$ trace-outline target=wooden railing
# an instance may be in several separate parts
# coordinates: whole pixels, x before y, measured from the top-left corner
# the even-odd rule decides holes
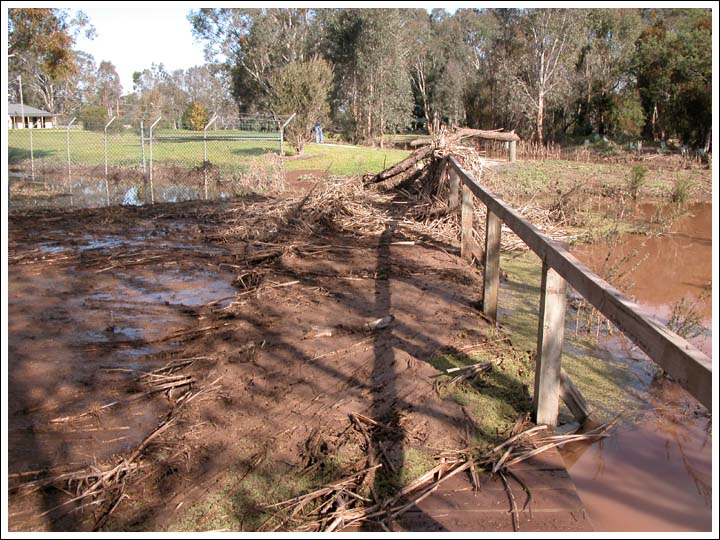
[[[462,244],[461,251],[463,257],[470,259],[475,251],[472,237],[473,219],[473,201],[475,196],[487,206],[485,246],[481,252],[484,270],[483,311],[489,317],[497,319],[501,228],[503,222],[535,252],[542,261],[542,272],[533,409],[535,421],[540,424],[556,426],[560,397],[575,389],[561,370],[561,358],[564,335],[567,282],[602,314],[613,323],[676,381],[710,411],[712,400],[712,365],[708,357],[681,337],[667,329],[663,324],[626,296],[594,273],[560,245],[539,232],[536,228],[496,196],[487,190],[450,155],[446,169],[449,178],[451,210],[461,205]],[[457,200],[462,186],[461,201]]]

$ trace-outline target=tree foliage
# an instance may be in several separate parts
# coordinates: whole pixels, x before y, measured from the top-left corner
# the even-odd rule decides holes
[[[182,119],[182,124],[185,129],[199,131],[203,131],[209,120],[209,114],[206,108],[199,102],[194,101],[188,105],[188,106],[184,112]]]
[[[17,81],[18,76],[22,77],[25,102],[55,113],[63,113],[66,108],[66,100],[71,93],[75,78],[80,71],[73,48],[78,33],[84,29],[88,37],[93,37],[94,31],[87,18],[82,12],[78,12],[75,18],[71,18],[68,10],[43,8],[10,8],[8,13],[8,93],[15,99],[19,99]]]
[[[300,155],[303,151],[304,145],[310,135],[312,129],[316,122],[324,122],[329,114],[328,96],[333,76],[331,67],[326,61],[320,58],[315,58],[305,62],[291,62],[275,73],[270,82],[272,90],[271,107],[274,113],[280,115],[289,115],[296,113],[295,117],[286,129],[286,137],[294,146]]]
[[[514,130],[524,138],[561,141],[594,133],[628,137],[677,138],[690,145],[710,144],[712,95],[712,18],[710,9],[687,8],[459,9],[451,13],[443,9],[205,8],[189,12],[194,37],[204,45],[207,65],[169,72],[160,64],[137,70],[132,91],[121,97],[118,76],[109,60],[96,65],[92,57],[74,48],[79,31],[93,31],[85,15],[61,9],[11,8],[8,13],[9,96],[18,100],[17,75],[22,75],[25,103],[69,116],[89,105],[99,105],[128,123],[161,117],[163,127],[181,127],[185,110],[195,101],[218,116],[218,126],[230,126],[237,114],[284,110],[288,98],[279,99],[277,90],[291,88],[286,75],[323,57],[332,70],[332,81],[327,84],[330,124],[352,141],[383,145],[385,133],[432,128],[440,123],[481,128]],[[307,98],[307,88],[298,88],[300,101]]]

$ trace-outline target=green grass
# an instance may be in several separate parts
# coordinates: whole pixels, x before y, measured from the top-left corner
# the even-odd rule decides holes
[[[326,170],[333,174],[348,175],[363,174],[367,172],[378,172],[404,159],[410,153],[402,150],[373,148],[369,147],[331,146],[322,144],[308,143],[304,149],[304,156],[300,158],[293,158],[286,160],[286,166],[288,170],[313,169]]]
[[[521,161],[506,165],[498,169],[495,174],[494,183],[499,191],[524,198],[546,194],[558,189],[564,192],[577,183],[598,193],[610,188],[617,190],[627,190],[628,180],[636,163],[586,163],[562,160],[547,160],[545,161]],[[670,172],[660,168],[653,168],[646,171],[643,180],[643,193],[650,197],[667,197],[672,194],[676,179],[691,182],[696,191],[708,191],[711,184],[711,171],[704,169],[681,169]]]
[[[500,434],[507,431],[516,421],[519,416],[530,411],[530,391],[532,387],[534,366],[528,353],[514,347],[499,354],[492,352],[480,352],[469,355],[446,354],[433,358],[430,363],[440,370],[486,361],[502,361],[488,372],[480,374],[469,380],[451,383],[452,375],[439,379],[436,384],[436,390],[441,397],[450,399],[466,409],[477,429],[474,443],[488,445],[495,443]],[[487,337],[491,342],[500,336],[491,334]]]
[[[309,143],[305,146],[305,157],[294,157],[294,149],[286,142],[285,149],[287,170],[318,169],[340,175],[376,172],[403,159],[409,153],[401,150],[343,146],[332,146]],[[163,130],[157,133],[157,137],[172,137],[189,140],[167,141],[156,141],[153,145],[153,161],[166,166],[199,167],[203,162],[203,140],[190,140],[199,133],[180,130]],[[207,141],[207,155],[209,161],[224,170],[240,169],[254,158],[265,153],[279,151],[279,141],[211,141]],[[71,162],[75,164],[100,165],[104,164],[104,142],[102,133],[76,130],[69,133]],[[138,167],[142,162],[142,151],[139,135],[131,132],[111,133],[108,137],[108,162],[110,166]],[[34,130],[32,136],[35,161],[56,163],[62,167],[67,161],[67,133],[61,130]],[[8,131],[8,157],[10,166],[16,166],[30,159],[29,132],[25,130]],[[223,132],[221,136],[274,136],[274,134],[252,134],[248,132]],[[145,144],[146,159],[149,159],[149,145]],[[219,135],[215,132],[208,137]]]
[[[622,411],[638,411],[647,398],[644,390],[643,377],[624,361],[614,358],[599,348],[595,337],[582,333],[574,334],[575,310],[568,308],[566,315],[566,326],[562,362],[564,369],[579,388],[593,409],[598,420],[608,420]],[[512,258],[502,256],[501,267],[508,273],[509,283],[501,292],[499,303],[501,307],[500,318],[516,349],[535,352],[537,345],[538,311],[540,296],[541,262],[533,253],[527,253],[521,256]]]

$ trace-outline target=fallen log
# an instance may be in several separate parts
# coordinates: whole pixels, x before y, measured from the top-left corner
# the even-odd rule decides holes
[[[471,137],[476,137],[486,139],[505,141],[519,141],[520,138],[517,134],[508,132],[503,132],[465,128],[461,128],[456,133],[452,134],[451,138],[458,141]]]
[[[430,146],[423,147],[415,151],[406,158],[395,165],[375,175],[364,178],[364,183],[378,183],[408,170],[421,160],[426,158],[432,155],[434,149],[433,145],[428,145]]]

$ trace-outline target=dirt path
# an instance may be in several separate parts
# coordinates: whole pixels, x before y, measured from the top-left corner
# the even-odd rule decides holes
[[[346,467],[358,461],[358,439],[349,432],[349,413],[365,415],[392,427],[393,436],[371,441],[374,449],[392,463],[392,471],[375,476],[375,490],[387,490],[423,465],[416,457],[467,444],[467,420],[457,402],[439,398],[432,388],[437,370],[427,362],[442,352],[458,352],[463,345],[484,341],[487,328],[476,309],[480,287],[479,273],[455,257],[455,247],[432,240],[381,207],[353,231],[321,215],[322,228],[293,222],[294,208],[289,205],[283,219],[292,226],[278,232],[277,201],[250,199],[211,205],[188,203],[141,208],[35,212],[10,217],[9,358],[10,530],[89,529],[112,512],[108,527],[119,530],[175,527],[180,506],[190,507],[233,470],[264,474],[268,483],[283,483],[292,470],[320,470],[324,479],[335,475],[323,461],[327,455],[344,456]],[[21,484],[102,463],[113,463],[136,448],[186,394],[217,382],[219,388],[184,407],[177,423],[141,451],[143,474],[128,476],[122,492],[132,494],[130,500],[111,508],[112,498],[75,512],[82,501],[70,503],[61,483],[30,491]],[[189,385],[162,391],[145,375],[174,361],[190,363],[174,373],[193,379]],[[235,237],[217,231],[231,231],[250,214],[258,218]],[[392,316],[388,327],[370,331],[366,322]],[[247,498],[263,498],[250,490]]]

